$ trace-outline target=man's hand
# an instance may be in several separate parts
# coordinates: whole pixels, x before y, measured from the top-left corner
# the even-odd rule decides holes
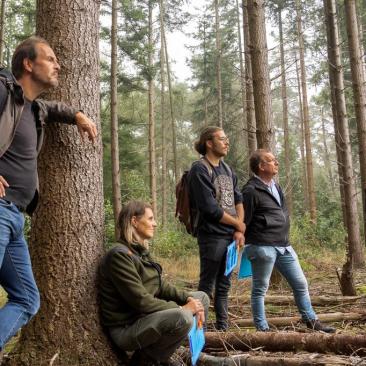
[[[235,225],[236,231],[240,232],[244,234],[246,229],[246,226],[244,222],[239,219],[237,221],[236,227]]]
[[[0,198],[4,197],[5,195],[5,188],[9,187],[9,185],[5,179],[1,176],[0,177]]]
[[[97,129],[95,124],[83,113],[79,111],[79,112],[76,113],[75,118],[76,123],[80,134],[83,140],[85,140],[85,132],[88,136],[89,140],[95,143],[97,134]]]
[[[189,311],[194,315],[196,316],[197,323],[198,325],[202,325],[205,321],[204,307],[202,303],[197,299],[195,299],[192,297],[187,297],[187,302],[182,308]]]
[[[241,232],[235,231],[234,236],[233,234],[233,238],[236,242],[236,245],[238,249],[241,249],[244,245],[244,234]]]

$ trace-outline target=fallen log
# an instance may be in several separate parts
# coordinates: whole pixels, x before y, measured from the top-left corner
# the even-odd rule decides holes
[[[337,322],[349,320],[350,321],[366,321],[366,313],[347,313],[335,312],[337,313],[317,314],[320,321],[327,323],[332,322]],[[298,315],[293,317],[276,317],[268,318],[267,321],[270,325],[275,326],[289,326],[294,325],[302,321]],[[253,320],[248,318],[246,319],[235,319],[231,321],[238,326],[245,327],[254,327]]]
[[[251,333],[243,331],[236,331],[234,332],[207,332],[205,335],[205,347],[210,348],[241,351],[256,350],[261,349],[265,351],[276,352],[295,352],[304,351],[314,353],[327,353],[331,352],[337,354],[366,356],[366,335],[334,334],[326,334],[318,332],[307,333],[289,332],[259,332]]]
[[[351,303],[362,300],[366,300],[366,295],[354,296],[332,296],[322,295],[320,296],[312,296],[311,299],[312,305],[319,306],[324,306],[338,304]],[[265,302],[269,304],[278,305],[282,305],[295,304],[293,296],[281,295],[267,295],[265,298]],[[250,295],[242,295],[240,296],[230,296],[229,298],[232,304],[238,301],[239,305],[246,304],[250,304]]]
[[[305,354],[297,356],[291,356],[287,355],[283,356],[258,356],[247,354],[241,354],[224,357],[217,357],[203,353],[201,353],[197,365],[200,366],[297,366],[320,365],[326,366],[345,365],[350,365],[350,360],[345,357],[320,355],[318,354]]]

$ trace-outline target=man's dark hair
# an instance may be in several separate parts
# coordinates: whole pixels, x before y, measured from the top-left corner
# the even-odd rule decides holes
[[[222,128],[215,126],[210,126],[208,127],[207,127],[203,130],[202,131],[198,140],[194,143],[194,147],[197,152],[202,155],[206,155],[206,142],[213,139],[213,136],[215,132],[224,130]]]
[[[12,60],[12,72],[16,79],[19,79],[23,74],[24,70],[23,63],[24,59],[28,58],[29,60],[33,61],[36,59],[37,55],[36,45],[41,43],[45,44],[49,46],[49,44],[46,40],[41,37],[37,36],[31,36],[19,44],[16,48],[13,55]]]
[[[261,162],[263,162],[262,158],[264,154],[269,153],[270,151],[266,149],[256,149],[251,155],[249,159],[249,163],[251,171],[256,174],[258,174],[259,170],[259,166]]]

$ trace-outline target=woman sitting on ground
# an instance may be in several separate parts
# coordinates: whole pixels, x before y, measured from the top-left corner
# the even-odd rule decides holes
[[[102,322],[107,328],[112,339],[117,346],[126,351],[135,351],[131,359],[130,365],[180,365],[170,357],[185,339],[193,324],[193,316],[196,316],[197,323],[204,322],[209,303],[207,295],[202,292],[187,293],[165,282],[162,277],[162,269],[160,265],[152,260],[147,247],[147,240],[152,239],[156,226],[151,206],[143,202],[137,201],[132,201],[123,207],[118,220],[118,225],[121,233],[119,243],[108,252],[102,262],[100,269],[100,297]]]

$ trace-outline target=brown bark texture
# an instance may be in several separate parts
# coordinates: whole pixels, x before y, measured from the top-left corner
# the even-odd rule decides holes
[[[365,74],[362,59],[361,49],[358,30],[358,19],[356,11],[356,0],[345,0],[344,5],[346,17],[345,16],[347,33],[351,72],[354,105],[356,117],[358,138],[358,146],[360,167],[361,179],[362,201],[364,228],[366,233],[366,101]]]
[[[319,306],[325,306],[337,304],[341,304],[359,302],[366,302],[366,295],[354,296],[336,296],[320,295],[318,296],[312,296],[311,301],[312,305]],[[294,304],[294,296],[278,295],[267,295],[265,298],[265,302],[268,304],[279,305],[283,305]],[[241,296],[233,296],[229,297],[231,304],[237,302],[241,305],[250,303],[250,296],[246,295]]]
[[[7,0],[1,0],[0,15],[0,65],[3,65],[4,59],[4,50],[5,42],[4,37],[5,21],[6,1]]]
[[[148,137],[149,135],[149,165],[150,187],[150,198],[153,212],[156,218],[157,216],[157,194],[156,159],[155,136],[155,115],[154,88],[154,84],[153,75],[149,75],[148,86],[148,102],[149,124]],[[153,1],[151,0],[149,2],[149,18],[148,41],[149,47],[148,62],[150,73],[153,68],[154,57],[153,24]]]
[[[118,123],[118,106],[117,83],[117,21],[118,17],[117,15],[118,9],[117,4],[117,0],[112,0],[112,14],[111,37],[111,75],[110,79],[111,89],[111,107],[110,111],[111,115],[111,154],[112,176],[112,197],[115,228],[115,237],[117,241],[120,236],[119,226],[117,224],[118,217],[122,207],[121,198],[120,168],[119,155]]]
[[[345,320],[354,321],[362,321],[366,320],[366,313],[346,313],[336,312],[338,313],[317,314],[318,319],[325,323],[332,322],[347,321]],[[278,317],[268,318],[267,320],[270,325],[277,326],[283,326],[300,324],[301,320],[300,316],[294,316],[290,317]],[[237,325],[244,327],[254,327],[253,319],[237,319],[233,321]]]
[[[324,5],[326,21],[328,49],[329,78],[331,89],[331,99],[334,125],[336,134],[336,143],[337,155],[340,160],[339,165],[342,169],[341,174],[342,180],[341,189],[344,196],[344,217],[346,217],[346,225],[347,233],[349,264],[347,268],[351,270],[354,263],[358,266],[364,264],[364,255],[363,246],[361,242],[360,233],[356,188],[353,170],[352,155],[347,116],[346,102],[344,92],[344,83],[343,70],[341,62],[341,54],[336,9],[336,4],[335,0],[324,0]],[[344,283],[343,295],[355,295],[354,286],[351,282],[351,276],[345,276],[344,278],[350,281]]]
[[[242,0],[243,27],[244,43],[245,76],[246,90],[246,119],[247,123],[248,145],[248,153],[249,157],[257,148],[256,133],[256,128],[255,109],[254,105],[253,82],[252,71],[250,51],[251,50],[250,43],[248,17],[247,0]]]
[[[264,351],[281,352],[289,351],[294,352],[304,351],[309,352],[326,353],[331,352],[337,354],[352,354],[362,356],[366,354],[366,337],[363,335],[335,334],[331,335],[318,332],[307,333],[289,332],[261,332],[251,333],[241,331],[237,332],[225,332],[227,333],[207,332],[205,335],[205,348],[228,349],[245,351],[260,348]]]
[[[253,85],[254,99],[256,122],[256,132],[258,148],[263,148],[272,149],[274,146],[274,136],[272,116],[271,91],[270,82],[268,60],[268,54],[266,34],[264,0],[247,0],[248,19],[249,23],[250,45]]]
[[[303,33],[301,15],[301,5],[299,0],[296,0],[297,23],[297,27],[299,47],[300,68],[302,100],[305,142],[306,158],[307,180],[307,185],[309,200],[310,219],[314,222],[316,222],[316,205],[315,188],[313,166],[311,139],[311,135],[309,111],[307,92],[305,58],[304,37]]]
[[[165,53],[165,43],[164,45],[165,31],[164,18],[165,10],[164,1],[160,0],[159,4],[160,10],[160,14],[159,18],[160,24],[160,70],[161,92],[161,145],[162,143],[161,152],[161,184],[162,188],[161,211],[161,218],[162,226],[165,227],[167,222],[167,207],[168,203],[167,180],[167,147],[166,145],[167,141],[166,133],[165,92],[165,64],[166,60]]]
[[[290,139],[289,134],[288,111],[287,84],[286,76],[285,59],[283,32],[282,14],[282,10],[280,7],[278,11],[279,37],[280,35],[280,48],[281,70],[281,88],[282,110],[283,119],[284,139],[285,168],[285,192],[286,202],[290,216],[293,211],[292,186],[291,173],[290,153]]]
[[[14,366],[49,366],[51,359],[54,366],[98,365],[117,365],[116,357],[112,352],[99,323],[96,282],[97,267],[104,250],[102,170],[102,147],[100,135],[97,143],[82,142],[76,127],[55,124],[48,126],[46,140],[39,161],[41,196],[40,202],[32,221],[30,248],[34,271],[41,295],[41,310],[23,330],[17,348],[8,364]],[[61,67],[60,86],[45,96],[50,99],[61,100],[85,111],[88,116],[99,125],[99,2],[82,0],[37,0],[37,34],[48,40],[59,60]]]

